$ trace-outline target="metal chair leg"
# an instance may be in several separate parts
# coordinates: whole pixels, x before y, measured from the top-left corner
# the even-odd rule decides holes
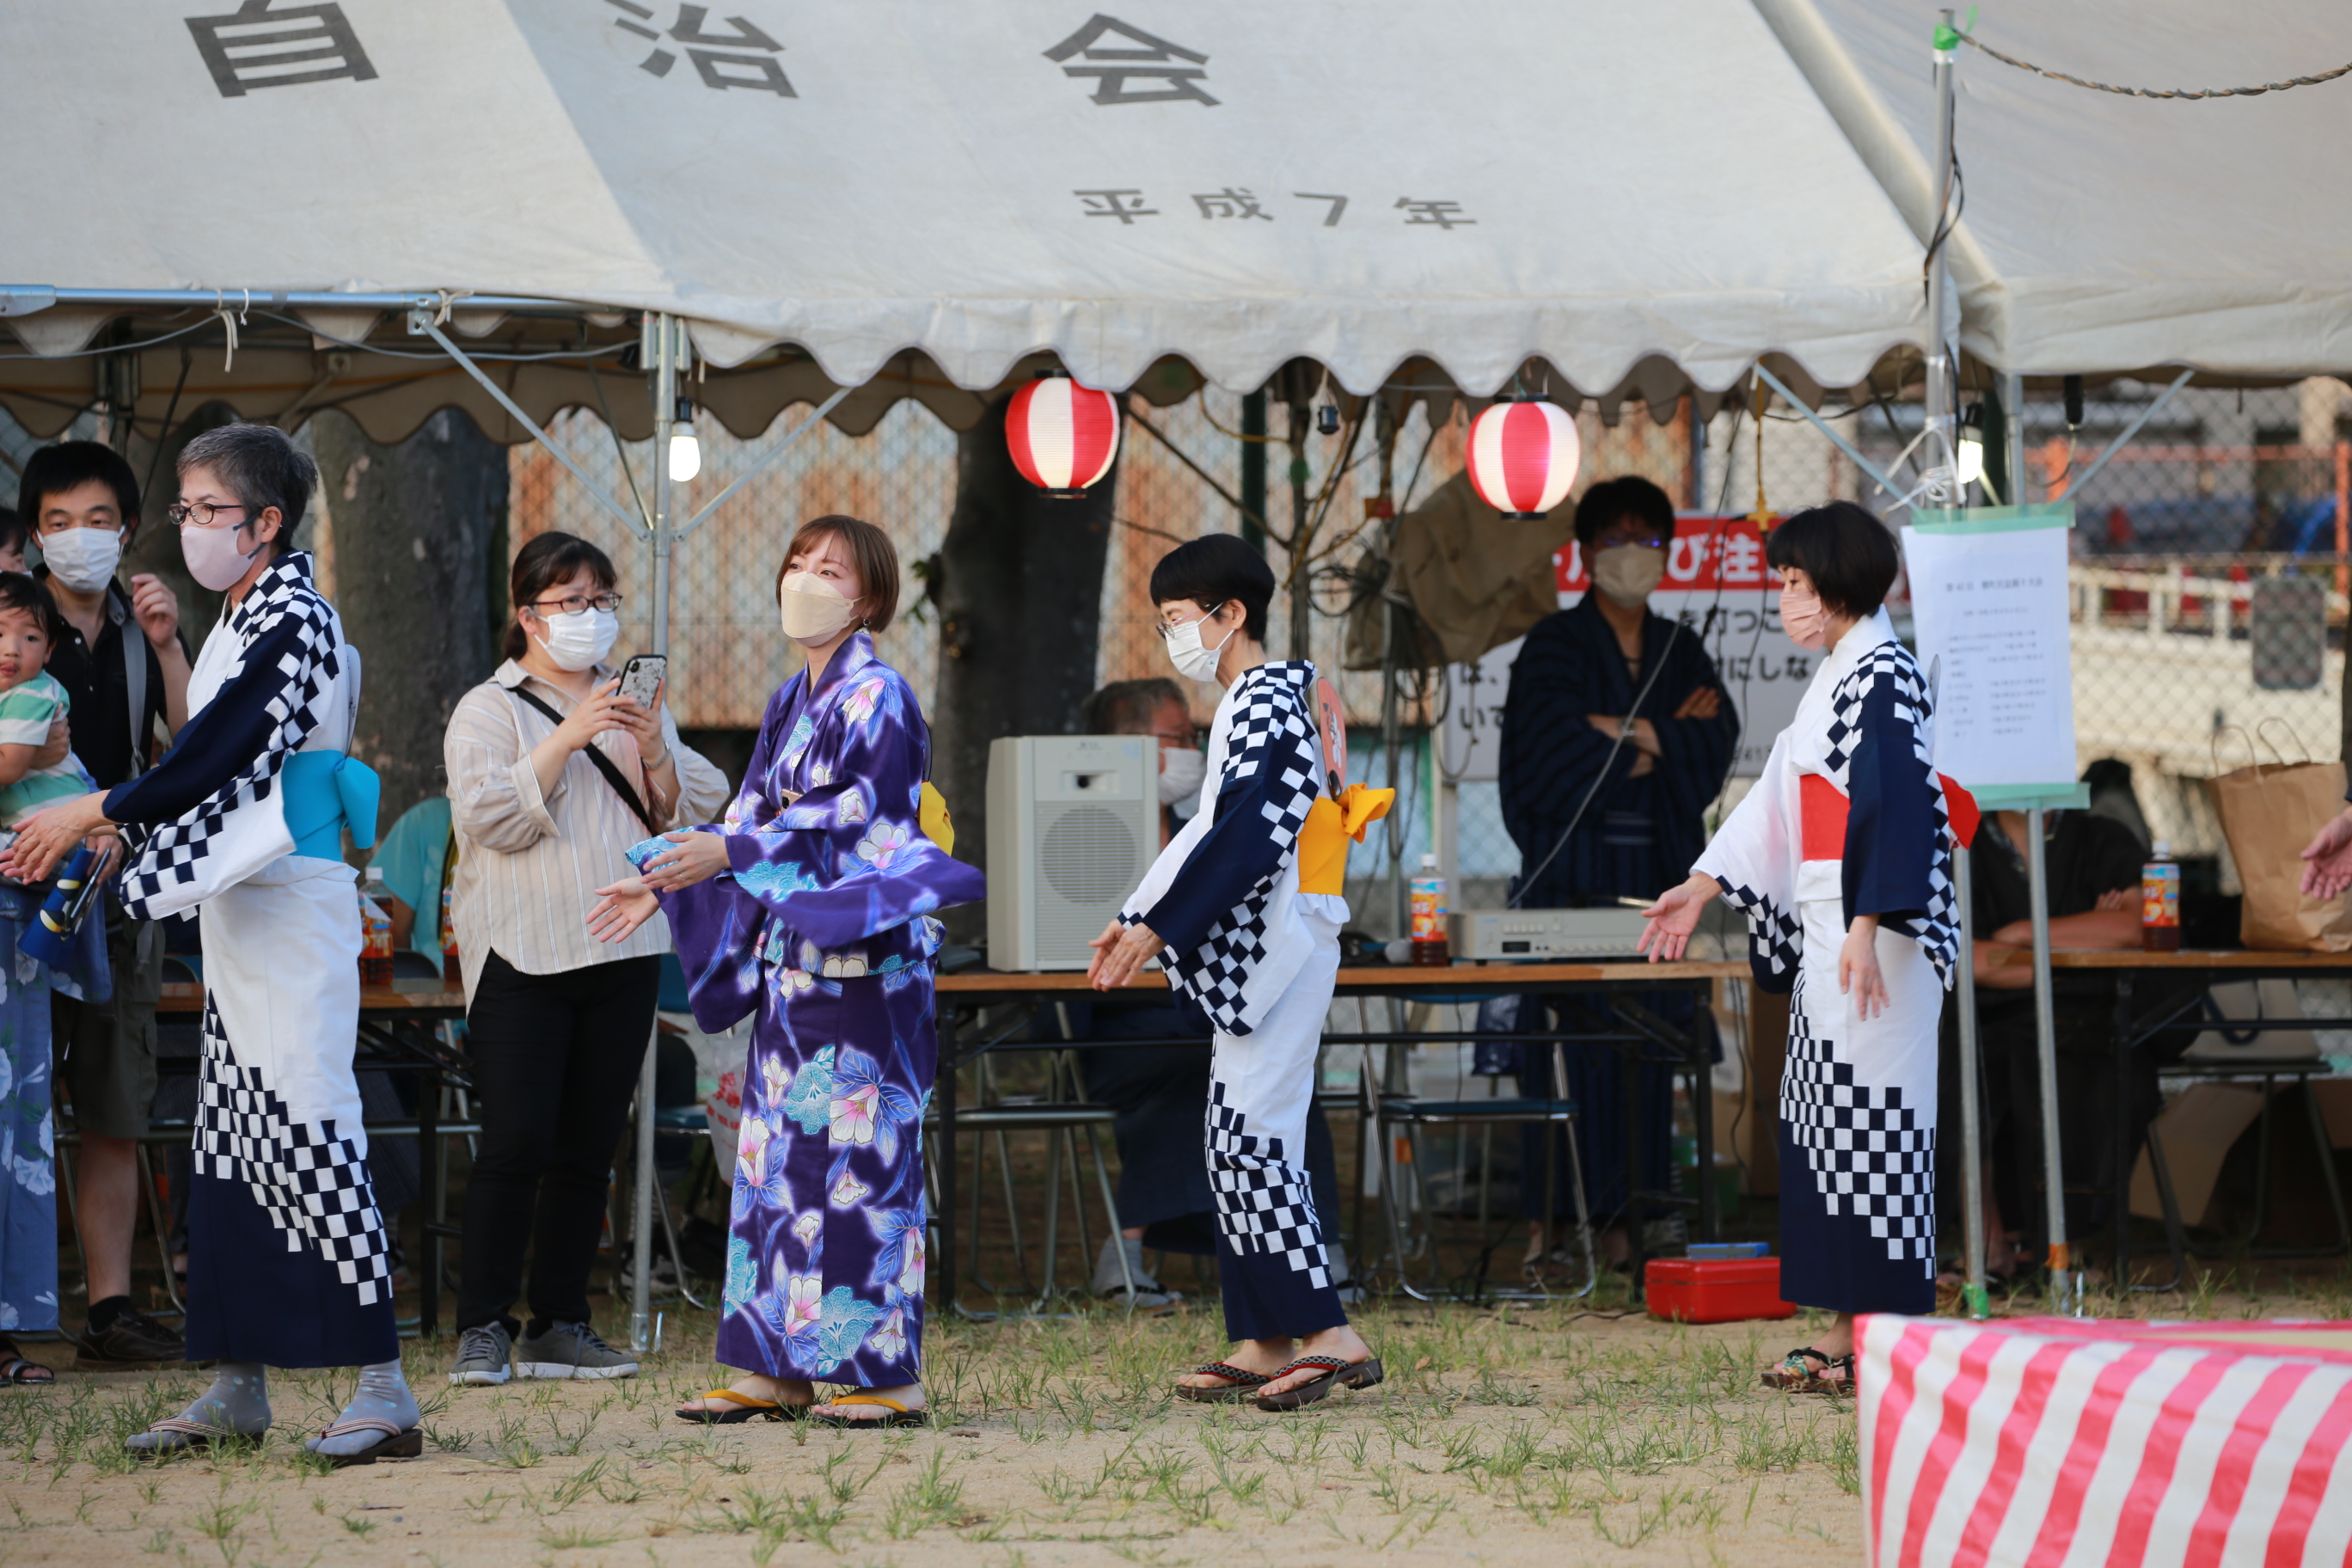
[[[1581,1300],[1591,1295],[1597,1287],[1599,1269],[1591,1214],[1581,1173],[1580,1154],[1576,1135],[1575,1112],[1571,1110],[1568,1120],[1563,1123],[1568,1147],[1568,1160],[1576,1212],[1579,1242],[1585,1267],[1585,1283],[1568,1300]]]
[[[2172,1279],[2164,1285],[2134,1285],[2134,1291],[2162,1292],[2179,1289],[2185,1283],[2188,1270],[2188,1252],[2184,1226],[2162,1141],[2153,1124],[2147,1133],[2147,1146],[2158,1194],[2173,1269]]]
[[[1076,1140],[1075,1130],[1065,1128],[1061,1133],[1065,1149],[1067,1178],[1070,1186],[1074,1226],[1076,1235],[1079,1266],[1076,1276],[1089,1281],[1093,1250],[1088,1231],[1082,1180],[1076,1145]]]
[[[163,1209],[155,1190],[152,1168],[147,1145],[142,1142],[133,1145],[137,1177],[142,1188],[157,1244],[166,1295],[173,1310],[184,1317],[185,1307],[175,1284],[170,1252],[170,1226],[168,1215]]]
[[[660,1191],[656,1182],[655,1204],[675,1272],[679,1296],[697,1310],[708,1310],[706,1303],[695,1296],[687,1284],[688,1277],[678,1242],[677,1230],[667,1194]]]
[[[1120,1218],[1102,1153],[1097,1128],[1089,1124],[1085,1130],[1096,1173],[1108,1227],[1110,1241],[1118,1255],[1121,1278],[1126,1290],[1126,1312],[1131,1316],[1134,1310],[1137,1288],[1125,1247]]]
[[[1043,1282],[1037,1299],[1041,1306],[1054,1297],[1058,1247],[1060,1194],[1060,1161],[1062,1150],[1059,1141],[1050,1130],[1045,1135],[1047,1150],[1047,1165],[1045,1182],[1046,1212],[1044,1247]]]
[[[2319,1163],[2336,1223],[2339,1243],[2344,1250],[2352,1251],[2352,1218],[2347,1218],[2346,1199],[2336,1168],[2334,1152],[2312,1081],[2306,1079],[2303,1085],[2307,1115]]]

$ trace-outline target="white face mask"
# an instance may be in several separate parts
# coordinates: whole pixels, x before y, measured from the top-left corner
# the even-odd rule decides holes
[[[588,670],[606,658],[617,638],[618,620],[615,612],[589,608],[574,614],[562,613],[542,617],[548,635],[534,637],[557,668],[574,673]]]
[[[1181,676],[1202,683],[1213,683],[1218,679],[1218,663],[1223,646],[1234,634],[1230,630],[1215,647],[1203,647],[1202,640],[1202,627],[1208,624],[1208,615],[1199,619],[1179,625],[1167,634],[1166,646],[1171,662]],[[1209,616],[1213,616],[1222,605],[1211,608]]]
[[[1665,551],[1643,545],[1626,544],[1601,548],[1593,556],[1591,570],[1594,586],[1615,604],[1629,609],[1641,605],[1663,579],[1665,566]]]
[[[1159,801],[1164,805],[1173,805],[1196,797],[1205,777],[1205,756],[1192,747],[1161,746],[1160,750],[1161,766],[1159,782]]]
[[[856,605],[833,583],[809,571],[789,573],[782,580],[779,591],[782,626],[787,637],[806,646],[819,646],[830,640],[848,626],[856,615]]]
[[[38,537],[43,558],[54,578],[70,591],[81,594],[97,593],[111,580],[122,552],[122,535],[119,530],[87,527],[66,529]]]

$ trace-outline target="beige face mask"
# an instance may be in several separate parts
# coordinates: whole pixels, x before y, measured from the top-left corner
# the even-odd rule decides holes
[[[856,605],[828,581],[808,571],[791,573],[782,582],[779,592],[782,626],[786,636],[804,645],[814,646],[826,643],[849,625],[856,616]]]

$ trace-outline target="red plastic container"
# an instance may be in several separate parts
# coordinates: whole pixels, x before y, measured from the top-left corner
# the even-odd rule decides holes
[[[1699,1324],[1792,1318],[1798,1308],[1780,1297],[1780,1260],[1769,1258],[1712,1260],[1654,1258],[1645,1263],[1645,1292],[1648,1313],[1655,1318]]]

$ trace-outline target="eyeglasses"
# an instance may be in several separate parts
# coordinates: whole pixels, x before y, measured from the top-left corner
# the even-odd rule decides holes
[[[576,615],[591,608],[607,613],[615,612],[623,602],[623,595],[608,591],[591,595],[573,594],[559,599],[533,601],[530,606],[545,612],[551,606],[562,614]]]
[[[1595,542],[1594,550],[1627,545],[1656,550],[1664,550],[1669,542],[1664,537],[1650,532],[1634,536],[1605,536]]]
[[[1225,602],[1222,601],[1210,606],[1200,616],[1185,621],[1160,623],[1156,628],[1164,640],[1172,637],[1174,632],[1181,626],[1194,625],[1211,618],[1222,609]]]
[[[253,510],[240,503],[215,504],[201,502],[175,503],[166,509],[166,515],[175,526],[184,527],[192,522],[199,528],[214,526],[215,517],[223,511],[244,511]]]

